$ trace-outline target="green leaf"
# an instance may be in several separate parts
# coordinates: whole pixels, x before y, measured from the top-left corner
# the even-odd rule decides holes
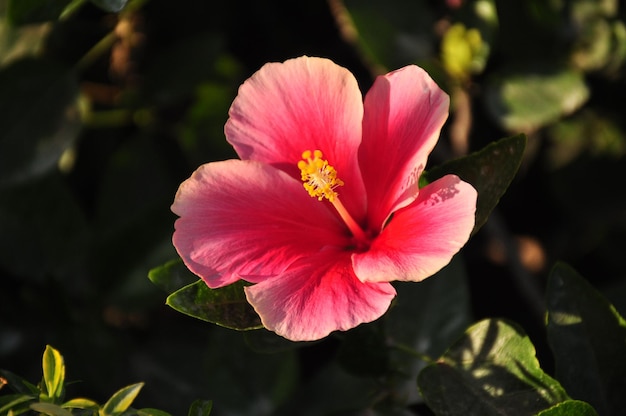
[[[189,270],[183,263],[182,259],[178,258],[170,261],[163,265],[154,268],[149,271],[148,277],[152,283],[169,294],[171,294],[185,286],[193,283],[197,281],[198,277]]]
[[[116,13],[122,10],[128,2],[128,0],[91,0],[92,3],[104,10],[108,12],[114,12]]]
[[[99,416],[115,416],[120,415],[129,408],[142,388],[145,383],[135,383],[137,384],[130,385],[119,390],[102,406],[99,412]]]
[[[92,400],[84,398],[75,398],[63,403],[62,407],[65,408],[88,409],[93,408],[99,408],[98,403]]]
[[[553,70],[543,73],[518,73],[504,76],[489,83],[486,89],[486,102],[487,108],[496,121],[506,130],[530,132],[557,120],[561,117],[572,113],[583,105],[589,97],[589,92],[582,73],[567,69],[562,70]]]
[[[476,233],[484,224],[515,176],[521,163],[526,145],[526,137],[522,133],[492,143],[481,150],[459,159],[450,161],[436,167],[424,173],[425,178],[429,183],[447,174],[455,174],[465,181],[473,185],[478,192],[478,198],[476,212],[476,222],[472,233]]]
[[[72,416],[72,413],[65,409],[55,404],[51,403],[43,402],[35,403],[30,405],[30,408],[35,411],[46,415],[53,416]]]
[[[537,416],[597,416],[598,414],[592,406],[585,402],[574,400],[566,400],[538,413]]]
[[[4,378],[7,382],[8,387],[9,387],[16,392],[25,395],[32,395],[39,396],[40,392],[39,388],[27,381],[21,377],[14,374],[9,371],[5,370],[0,370],[0,377]]]
[[[246,299],[244,291],[244,283],[239,281],[228,286],[217,289],[211,289],[200,279],[195,283],[184,287],[169,296],[166,302],[172,308],[187,315],[231,329],[242,330],[258,329],[263,327],[259,317]]]
[[[143,409],[136,410],[136,415],[139,416],[170,416],[172,415],[164,411],[157,409],[149,408],[145,408]]]
[[[54,168],[63,152],[71,146],[78,134],[80,127],[80,116],[78,108],[78,90],[77,81],[74,74],[60,64],[43,60],[25,59],[14,63],[0,70],[0,125],[2,129],[0,136],[0,187],[25,181]]]
[[[555,356],[555,374],[572,397],[589,403],[601,414],[621,414],[626,408],[626,337],[626,323],[611,304],[573,269],[562,263],[556,265],[549,276],[546,296],[548,313],[547,320],[548,340]]]
[[[71,0],[8,0],[7,7],[7,18],[10,23],[14,25],[19,25],[42,22],[52,20],[56,20]]]
[[[37,398],[31,395],[15,394],[13,395],[6,395],[0,397],[0,414],[4,415],[7,411],[11,410],[15,410],[20,404],[23,404],[36,399]]]
[[[189,410],[188,416],[209,416],[212,410],[213,402],[209,400],[195,400],[192,404]]]
[[[426,367],[418,376],[418,384],[422,394],[428,405],[437,415],[490,416],[512,415],[521,416],[534,414],[569,398],[560,384],[542,371],[535,356],[535,349],[529,339],[521,330],[502,320],[491,319],[479,322],[468,329],[463,337],[453,345],[439,361]]]
[[[46,388],[47,396],[53,402],[58,402],[62,397],[64,392],[65,370],[64,360],[60,352],[49,345],[47,345],[42,358],[43,377]]]

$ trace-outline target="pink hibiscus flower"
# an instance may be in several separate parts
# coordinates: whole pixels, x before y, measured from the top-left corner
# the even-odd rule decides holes
[[[189,269],[202,278],[211,289],[243,280],[254,284],[245,288],[246,298],[259,315],[265,327],[290,340],[317,340],[336,330],[346,330],[384,315],[396,293],[390,281],[421,281],[443,268],[466,242],[473,227],[477,193],[471,185],[450,174],[420,189],[417,182],[448,114],[449,98],[419,66],[409,66],[377,78],[363,101],[356,80],[350,72],[327,59],[302,57],[281,63],[268,63],[242,85],[231,107],[224,134],[242,159],[206,163],[180,186],[171,209],[178,215],[172,242]]]

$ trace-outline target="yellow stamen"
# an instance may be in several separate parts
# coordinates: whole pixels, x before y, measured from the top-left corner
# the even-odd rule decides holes
[[[317,197],[320,201],[325,198],[332,202],[338,195],[335,188],[344,184],[341,180],[337,178],[337,172],[326,160],[322,159],[323,155],[321,151],[317,150],[313,151],[313,158],[311,158],[311,150],[306,150],[302,155],[303,160],[298,163],[298,167],[301,171],[301,177],[304,182],[303,186],[308,192],[310,196]]]
[[[358,240],[365,241],[367,238],[365,233],[351,216],[338,198],[338,193],[334,190],[339,186],[343,186],[344,182],[337,177],[337,172],[333,166],[329,165],[328,161],[323,159],[323,154],[319,149],[313,152],[307,150],[302,153],[303,160],[298,162],[298,167],[301,171],[301,177],[304,187],[311,197],[316,197],[320,201],[325,198],[331,202],[352,233]]]

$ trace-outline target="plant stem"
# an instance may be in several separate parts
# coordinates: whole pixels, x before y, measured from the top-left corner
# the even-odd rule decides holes
[[[106,52],[109,50],[114,43],[116,39],[116,35],[114,31],[111,31],[98,42],[76,63],[75,67],[79,72],[84,70],[90,66],[94,62]]]
[[[419,359],[429,364],[435,363],[434,359],[426,354],[421,353],[408,346],[404,344],[398,343],[392,343],[390,347]]]

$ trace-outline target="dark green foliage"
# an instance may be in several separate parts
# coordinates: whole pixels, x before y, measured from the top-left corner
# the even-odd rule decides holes
[[[484,224],[515,176],[523,158],[526,145],[526,137],[523,134],[502,139],[487,146],[481,150],[465,157],[447,162],[432,169],[425,173],[426,181],[431,182],[447,174],[454,174],[473,185],[478,192],[478,198],[476,212],[476,220],[473,233],[477,232]]]
[[[558,382],[543,372],[535,356],[535,349],[526,335],[517,327],[503,321],[493,319],[479,322],[468,329],[463,337],[452,346],[438,362],[427,367],[421,372],[418,381],[421,391],[430,407],[439,415],[521,415],[533,415],[568,398],[567,394]]]
[[[171,294],[167,299],[167,304],[178,311],[199,319],[233,329],[242,330],[257,329],[262,327],[260,319],[251,306],[247,301],[243,290],[244,286],[241,281],[219,289],[211,289],[202,281],[198,281]]]
[[[548,339],[555,356],[557,377],[573,398],[588,402],[603,415],[617,415],[626,408],[626,376],[626,322],[609,302],[575,271],[565,264],[557,264],[552,271],[548,282],[547,297],[547,321]]]
[[[0,415],[12,410],[60,415],[122,414],[153,415],[285,415],[368,414],[375,415],[456,414],[621,415],[625,406],[624,321],[616,311],[626,312],[626,262],[625,131],[623,101],[626,91],[626,14],[618,0],[494,1],[351,0],[320,2],[289,2],[122,0],[0,0],[0,367],[26,376],[33,384],[7,370],[0,370]],[[387,314],[377,321],[314,343],[293,343],[263,329],[238,332],[222,328],[257,329],[261,321],[246,302],[242,284],[211,291],[177,259],[171,240],[175,217],[169,209],[178,185],[203,163],[237,157],[224,138],[223,127],[238,86],[264,63],[304,55],[329,57],[355,74],[364,94],[375,76],[417,62],[451,95],[450,116],[424,178],[431,181],[447,173],[457,174],[479,189],[474,237],[450,265],[424,282],[396,284],[398,296]],[[529,313],[528,301],[512,281],[519,267],[537,287],[547,280],[547,342],[544,323]],[[529,269],[521,243],[516,266],[497,249],[515,246],[528,237],[535,242],[540,265]],[[590,279],[588,283],[561,262],[549,273],[555,259],[563,259]],[[214,326],[185,316],[164,305],[165,294],[169,304],[186,314],[219,324]],[[66,358],[48,348],[43,364],[38,358],[46,344],[57,345]],[[475,317],[507,317],[470,326]],[[497,221],[485,224],[497,204]]]

